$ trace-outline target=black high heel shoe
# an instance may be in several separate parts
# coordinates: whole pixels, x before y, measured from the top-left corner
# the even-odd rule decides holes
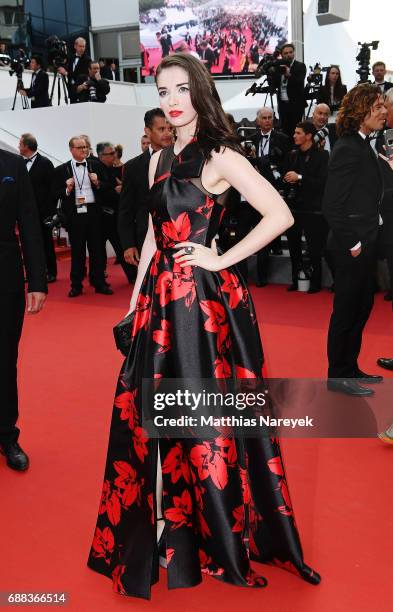
[[[166,548],[166,535],[167,527],[168,526],[164,525],[164,528],[157,543],[159,559],[159,565],[165,569],[167,569]],[[165,521],[164,517],[160,517],[156,519],[158,523],[158,521]]]

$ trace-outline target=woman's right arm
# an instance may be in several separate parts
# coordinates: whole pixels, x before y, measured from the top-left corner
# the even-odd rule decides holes
[[[144,241],[138,266],[137,276],[135,282],[131,298],[129,311],[127,315],[134,311],[139,293],[146,271],[153,256],[157,249],[151,215],[149,213],[149,221],[147,233]],[[149,188],[151,188],[154,182],[154,178],[160,154],[160,152],[156,152],[151,158],[149,168]]]

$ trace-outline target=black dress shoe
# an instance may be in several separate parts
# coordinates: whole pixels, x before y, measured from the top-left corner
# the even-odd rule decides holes
[[[361,397],[365,397],[370,396],[374,394],[373,390],[362,386],[350,379],[328,379],[327,384],[327,388],[329,391],[340,392],[349,395]]]
[[[317,293],[321,291],[321,288],[319,287],[310,287],[307,292],[308,294],[312,294]]]
[[[55,275],[48,274],[47,277],[47,283],[52,283],[56,281],[57,279]]]
[[[355,378],[361,382],[367,384],[372,384],[381,383],[383,380],[383,376],[378,375],[374,375],[368,374],[360,370],[358,370],[355,374],[354,378]]]
[[[392,301],[392,295],[391,291],[388,291],[384,296],[383,300],[384,299],[386,301]]]
[[[287,287],[287,292],[291,292],[298,291],[298,285],[294,283],[292,284],[291,285]]]
[[[96,288],[95,291],[97,293],[105,295],[113,295],[114,292],[113,291],[108,285],[104,285],[104,286]]]
[[[71,288],[68,294],[68,297],[73,298],[77,297],[83,293],[82,289],[72,288]]]
[[[380,358],[376,361],[379,366],[388,370],[393,370],[393,358]]]
[[[15,442],[16,443],[12,443],[4,444],[0,445],[0,450],[1,454],[5,455],[8,466],[12,469],[19,471],[24,471],[28,469],[29,465],[29,459],[25,452],[22,449],[19,444]]]

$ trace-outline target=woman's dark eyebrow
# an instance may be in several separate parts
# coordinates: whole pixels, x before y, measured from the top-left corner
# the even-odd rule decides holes
[[[190,83],[187,82],[182,83],[176,84],[176,88],[177,87],[184,85],[188,85]]]

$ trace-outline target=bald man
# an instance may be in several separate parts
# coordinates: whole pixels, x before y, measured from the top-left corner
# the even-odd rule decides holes
[[[86,40],[79,36],[74,42],[74,53],[69,58],[66,66],[58,68],[59,73],[67,77],[69,98],[71,104],[78,102],[75,84],[79,75],[88,74],[90,58],[86,51],[87,45]]]
[[[316,104],[313,114],[312,121],[317,131],[324,129],[328,130],[327,131],[325,140],[324,149],[330,153],[337,139],[336,128],[334,123],[328,123],[329,118],[331,113],[328,105],[324,103]]]

